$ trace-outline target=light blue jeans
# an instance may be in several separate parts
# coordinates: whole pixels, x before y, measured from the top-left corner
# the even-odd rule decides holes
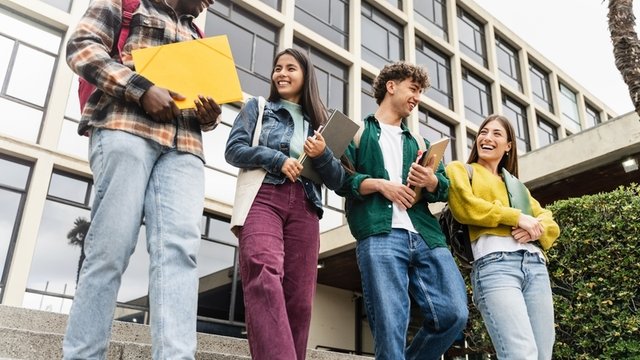
[[[481,313],[499,359],[538,360],[551,360],[555,336],[553,303],[550,282],[545,262],[539,255],[522,250],[515,252],[498,252],[489,254],[475,261],[471,276],[474,303]]]
[[[451,345],[465,327],[468,315],[467,299],[464,281],[448,248],[442,247],[430,249],[420,235],[405,230],[393,229],[389,234],[375,235],[358,241],[356,247],[356,255],[362,278],[363,296],[369,323],[374,339],[376,360],[385,360],[414,359],[427,360],[438,359]],[[406,337],[410,315],[410,294],[420,309],[425,320],[409,347],[405,349]]]
[[[143,216],[146,224],[147,249],[150,257],[149,282],[149,294],[153,359],[193,359],[196,350],[197,278],[196,257],[200,242],[200,225],[204,202],[204,173],[202,161],[194,155],[180,152],[126,132],[94,128],[90,143],[90,163],[94,178],[95,199],[92,209],[92,222],[85,240],[86,259],[83,263],[63,343],[64,359],[105,359],[117,297],[122,275],[135,248]]]

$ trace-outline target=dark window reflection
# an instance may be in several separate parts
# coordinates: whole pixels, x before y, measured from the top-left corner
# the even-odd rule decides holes
[[[370,114],[374,114],[377,109],[378,105],[376,103],[373,91],[373,80],[365,77],[363,77],[361,81],[361,97],[362,115],[363,119]]]
[[[432,143],[444,137],[450,138],[450,142],[445,152],[443,160],[445,164],[457,159],[455,151],[456,145],[456,141],[454,127],[435,115],[430,113],[425,109],[421,107],[419,113],[419,130],[421,135]]]
[[[325,0],[321,1],[315,0],[297,0],[295,3],[295,20],[299,23],[307,27],[345,49],[348,45],[349,25],[349,15],[348,17],[349,6],[348,1],[342,0]]]
[[[389,63],[404,59],[404,51],[403,44],[404,38],[402,26],[383,13],[363,1],[361,10],[362,18],[362,58],[366,61],[375,66],[380,68]]]
[[[269,90],[272,61],[278,44],[276,28],[248,11],[236,5],[229,0],[218,0],[208,9],[205,32],[207,36],[227,34],[243,91],[253,95],[268,94]]]
[[[347,67],[321,52],[302,42],[294,41],[294,47],[303,51],[307,52],[315,68],[320,95],[325,104],[328,108],[337,109],[346,114],[347,100],[348,71]]]

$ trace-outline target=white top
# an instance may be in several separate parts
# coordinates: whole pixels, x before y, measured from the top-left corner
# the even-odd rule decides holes
[[[479,259],[482,257],[495,252],[513,252],[521,250],[525,250],[531,253],[538,253],[543,260],[544,256],[540,248],[531,243],[520,244],[511,236],[500,236],[484,234],[480,236],[477,240],[471,243],[473,255],[475,260]]]
[[[400,126],[395,126],[386,124],[379,122],[381,129],[381,133],[379,143],[383,155],[384,165],[389,177],[390,181],[403,184],[402,174],[403,152],[402,142],[403,140],[402,130]],[[410,219],[406,210],[402,209],[394,202],[392,204],[393,208],[392,217],[392,228],[398,228],[407,230],[412,232],[417,233]]]

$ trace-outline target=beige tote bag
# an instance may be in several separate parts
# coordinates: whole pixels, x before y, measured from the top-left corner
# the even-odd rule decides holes
[[[263,168],[240,168],[237,178],[235,197],[230,225],[232,233],[239,238],[240,231],[245,221],[249,211],[267,173]],[[261,95],[258,99],[258,105],[259,111],[253,136],[252,146],[257,146],[258,144],[262,126],[262,120],[265,104],[265,100]]]

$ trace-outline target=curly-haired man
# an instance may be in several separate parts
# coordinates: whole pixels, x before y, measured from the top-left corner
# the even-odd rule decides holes
[[[347,199],[347,219],[351,232],[357,241],[356,250],[358,265],[361,273],[363,293],[369,324],[374,338],[376,359],[439,359],[465,327],[468,314],[464,281],[449,251],[437,221],[428,208],[429,202],[447,201],[449,182],[442,163],[434,170],[414,163],[419,148],[418,141],[426,141],[420,136],[414,136],[402,121],[419,103],[422,91],[429,86],[428,74],[420,67],[402,61],[384,67],[374,82],[374,95],[379,106],[375,113],[364,118],[364,128],[358,145],[351,143],[346,154],[355,169],[339,192]],[[418,306],[424,318],[422,326],[409,346],[405,348],[411,300]],[[416,204],[412,205],[415,194],[410,185],[424,188],[425,195]]]

